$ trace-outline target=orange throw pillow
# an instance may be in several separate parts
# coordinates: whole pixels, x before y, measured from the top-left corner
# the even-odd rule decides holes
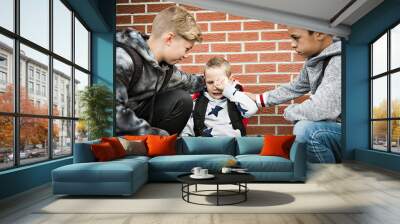
[[[127,140],[132,141],[138,140],[142,141],[146,141],[146,140],[148,136],[149,135],[143,135],[139,136],[133,135],[124,135],[126,136],[122,136]]]
[[[91,145],[91,149],[97,161],[101,161],[99,162],[105,161],[109,161],[117,158],[117,157],[113,148],[111,144],[107,142],[103,142],[98,144],[93,144]]]
[[[267,135],[265,136],[264,137],[264,142],[263,147],[260,153],[260,155],[265,156],[278,156],[283,157],[289,159],[290,151],[292,145],[295,140],[295,136],[294,135],[286,136],[277,136]]]
[[[148,149],[148,156],[155,157],[153,156],[170,155],[175,155],[176,153],[176,145],[177,135],[175,134],[171,136],[168,136],[149,135],[146,140]]]
[[[120,142],[117,137],[103,137],[101,140],[101,142],[109,142],[112,147],[117,157],[118,158],[125,157],[126,155],[126,150],[125,150]]]

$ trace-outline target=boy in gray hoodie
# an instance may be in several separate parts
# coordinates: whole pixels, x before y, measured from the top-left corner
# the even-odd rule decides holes
[[[288,31],[292,40],[291,45],[296,52],[307,59],[298,77],[290,83],[281,86],[271,91],[259,95],[251,94],[247,94],[261,107],[267,107],[283,103],[301,96],[309,92],[311,93],[310,98],[299,104],[291,104],[285,109],[284,114],[285,119],[296,123],[293,131],[297,141],[306,143],[308,161],[318,163],[332,163],[341,161],[341,151],[340,147],[341,131],[340,117],[341,113],[341,42],[334,39],[331,35],[297,28],[289,27]]]

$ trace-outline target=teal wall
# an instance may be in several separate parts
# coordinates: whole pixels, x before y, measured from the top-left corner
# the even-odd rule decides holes
[[[67,165],[72,163],[72,157],[57,160],[49,161],[43,163],[26,166],[10,170],[0,172],[0,199],[22,192],[41,185],[48,183],[51,179],[51,171],[56,168],[62,166]]]
[[[369,92],[369,44],[381,34],[394,24],[400,22],[400,0],[385,0],[384,2],[357,22],[352,27],[351,35],[345,45],[344,69],[344,124],[344,151],[346,159],[353,159],[392,170],[400,170],[400,156],[369,150],[369,131],[370,127],[369,120],[369,107],[370,103]]]
[[[91,42],[92,44],[92,67],[91,67],[93,75],[92,79],[93,83],[103,83],[113,89],[114,65],[114,52],[113,48],[115,28],[115,0],[66,0],[79,15],[91,30],[92,34]],[[51,171],[56,168],[62,166],[72,163],[72,157],[49,161],[43,163],[26,166],[0,172],[0,199],[16,194],[47,183],[51,181]],[[109,131],[112,132],[112,126]]]

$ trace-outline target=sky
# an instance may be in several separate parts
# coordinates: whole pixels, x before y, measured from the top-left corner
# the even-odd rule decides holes
[[[21,19],[20,24],[20,35],[46,48],[49,48],[49,14],[43,12],[47,12],[49,8],[48,0],[20,0],[21,5],[20,10]],[[71,60],[71,29],[72,31],[71,19],[72,13],[63,4],[60,0],[53,0],[54,34],[54,51],[64,57]],[[88,68],[88,40],[88,33],[81,23],[77,20],[75,21],[76,31],[75,35],[76,43],[76,63],[84,68]],[[0,0],[0,25],[12,31],[13,31],[13,0]],[[47,57],[25,46],[24,50],[27,55],[47,65],[49,61],[44,61]]]
[[[387,71],[387,52],[388,48],[387,43],[387,33],[380,38],[373,44],[373,76]],[[392,69],[400,67],[400,24],[393,29],[391,31],[391,65]],[[387,99],[387,77],[381,77],[373,81],[373,105],[374,107],[378,106],[381,102]],[[391,98],[400,100],[400,72],[391,75]]]

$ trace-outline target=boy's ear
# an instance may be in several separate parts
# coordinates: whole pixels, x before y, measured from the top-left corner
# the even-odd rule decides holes
[[[164,41],[167,46],[170,46],[172,42],[173,38],[174,39],[176,35],[174,32],[166,32],[165,34],[164,32],[163,39]]]
[[[321,41],[325,39],[327,35],[327,34],[319,32],[314,32],[313,34],[315,37],[315,39]]]

